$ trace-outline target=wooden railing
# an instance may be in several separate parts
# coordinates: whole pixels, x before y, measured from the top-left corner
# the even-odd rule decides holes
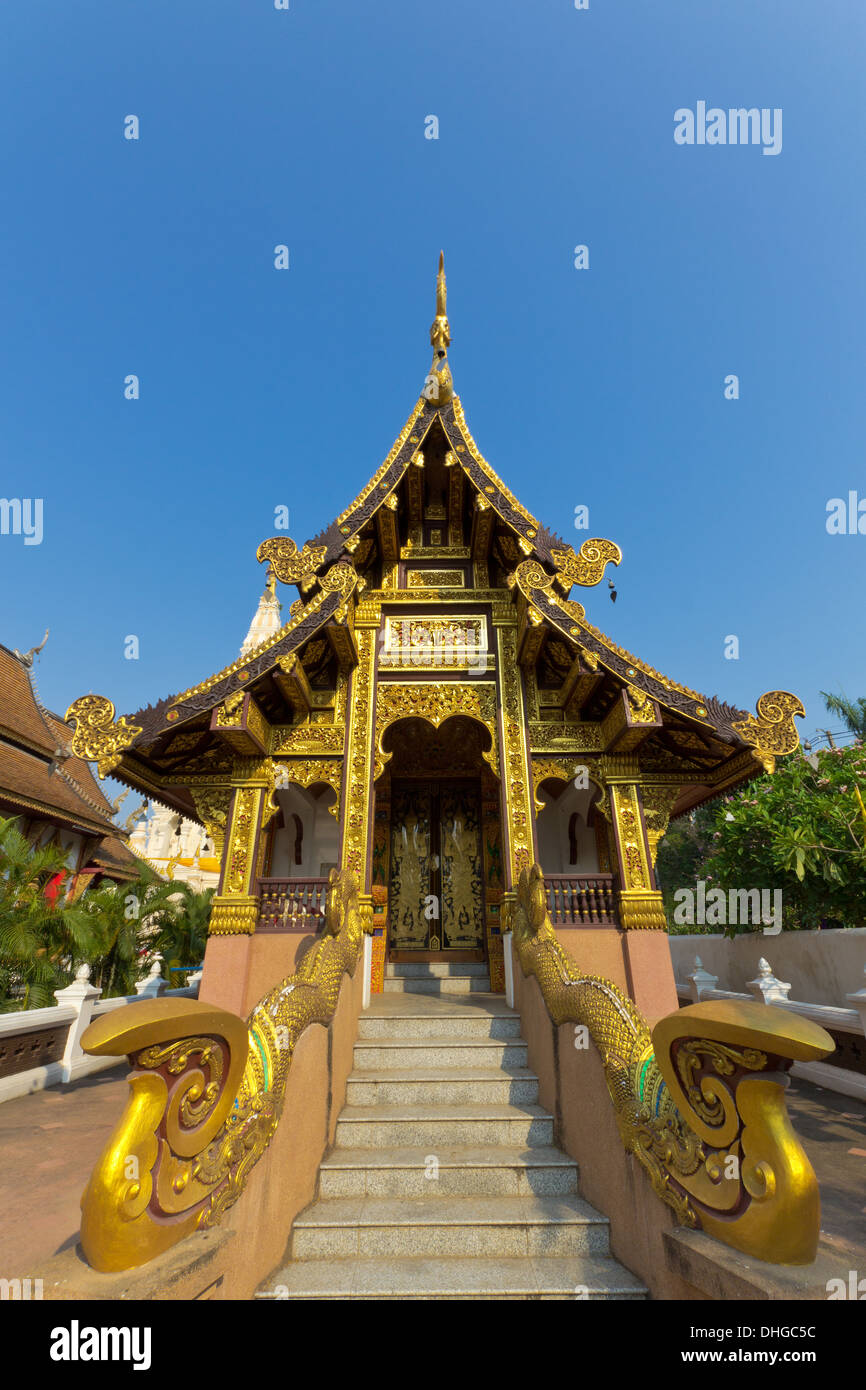
[[[324,922],[325,899],[328,882],[326,878],[262,878],[258,880],[259,912],[256,931],[316,932]]]
[[[575,874],[554,875],[545,873],[545,882],[548,910],[553,924],[614,924],[618,922],[613,887],[613,875],[609,873],[591,875]]]

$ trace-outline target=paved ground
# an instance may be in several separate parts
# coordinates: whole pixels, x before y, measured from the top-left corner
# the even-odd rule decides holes
[[[125,1060],[110,1069],[66,1086],[47,1089],[0,1104],[0,1278],[25,1277],[35,1265],[76,1241],[80,1218],[80,1199],[93,1166],[125,1104],[129,1089],[125,1080],[128,1070]]]
[[[68,1087],[50,1089],[0,1104],[0,1278],[24,1277],[39,1263],[75,1241],[79,1223],[79,1201],[90,1171],[127,1100],[126,1062]],[[821,1183],[823,1240],[864,1276],[866,1272],[866,1104],[801,1081],[793,1081],[789,1093],[789,1108],[796,1127]]]
[[[851,1267],[859,1270],[861,1277],[866,1277],[866,1106],[861,1102],[803,1081],[793,1080],[788,1093],[788,1106],[794,1126],[812,1163],[819,1180],[822,1202],[822,1243],[851,1258]]]

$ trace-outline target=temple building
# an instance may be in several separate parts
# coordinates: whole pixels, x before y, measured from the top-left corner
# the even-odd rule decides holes
[[[721,1243],[770,1266],[813,1263],[821,1224],[817,1181],[784,1109],[788,1069],[832,1052],[831,1036],[809,1019],[757,1001],[715,997],[679,1008],[654,859],[669,820],[742,783],[796,748],[800,700],[785,691],[760,696],[755,716],[681,685],[621,648],[593,624],[572,590],[598,585],[622,556],[614,541],[591,537],[576,552],[523,508],[477,448],[451,380],[444,268],[440,257],[430,372],[390,452],[342,514],[301,548],[285,534],[262,541],[256,554],[271,567],[258,613],[239,657],[190,688],[118,719],[108,697],[87,694],[72,703],[73,751],[169,810],[183,839],[184,821],[203,827],[220,866],[198,999],[151,999],[92,1022],[81,1043],[93,1055],[130,1057],[131,1096],[82,1196],[81,1245],[102,1299],[167,1288],[169,1297],[415,1298],[742,1297],[744,1263],[725,1264]],[[224,1240],[206,1260],[191,1239],[224,1219]],[[66,1261],[66,1289],[80,1297],[82,1268]],[[297,588],[283,623],[275,583]],[[169,1247],[190,1237],[188,1256],[159,1265]],[[150,1264],[145,1286],[122,1273]]]
[[[541,864],[553,922],[617,930],[626,962],[635,954],[634,935],[664,934],[666,923],[653,870],[657,845],[672,817],[742,783],[797,746],[799,700],[782,691],[760,697],[756,716],[688,688],[622,649],[589,621],[573,589],[597,585],[622,554],[610,539],[588,538],[577,552],[524,509],[477,448],[451,380],[444,269],[440,260],[430,368],[421,393],[387,457],[341,514],[301,549],[286,535],[263,541],[257,558],[269,562],[268,584],[240,656],[193,687],[118,719],[108,698],[84,695],[70,707],[75,753],[204,829],[221,867],[210,938],[308,930],[320,912],[327,875],[333,866],[354,871],[374,919],[373,989],[381,988],[386,962],[487,961],[493,989],[503,989],[500,906],[525,867]],[[283,623],[275,581],[298,589]]]
[[[128,845],[128,831],[113,821],[119,805],[108,802],[86,762],[71,752],[72,731],[61,718],[43,706],[34,680],[34,659],[44,646],[47,634],[41,645],[23,654],[0,645],[0,816],[15,819],[20,830],[34,846],[56,845],[65,852],[72,896],[105,878],[123,883],[137,878],[141,865]]]

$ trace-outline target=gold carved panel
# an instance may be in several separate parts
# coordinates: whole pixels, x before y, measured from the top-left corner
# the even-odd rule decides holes
[[[324,759],[297,759],[274,765],[275,783],[277,789],[294,784],[306,788],[322,782],[332,787],[336,794],[335,802],[327,808],[329,813],[339,820],[343,765],[342,760]]]
[[[446,668],[455,669],[487,670],[491,663],[488,651],[487,627],[485,617],[456,615],[429,617],[385,617],[384,640],[379,659],[380,667],[397,670]]]
[[[306,724],[294,727],[290,726],[279,726],[273,730],[272,751],[273,755],[312,755],[343,754],[345,739],[345,725],[335,724]]]
[[[412,589],[419,589],[445,587],[465,587],[465,577],[462,570],[408,570],[407,575],[407,588]]]
[[[412,683],[381,683],[376,698],[374,780],[380,776],[391,756],[382,746],[382,738],[389,725],[403,718],[422,718],[436,728],[449,717],[460,714],[476,719],[490,731],[492,742],[491,749],[481,755],[499,777],[495,685],[487,682],[434,682]]]

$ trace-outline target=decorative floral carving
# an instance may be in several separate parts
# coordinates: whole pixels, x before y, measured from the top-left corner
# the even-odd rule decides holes
[[[299,551],[296,542],[287,536],[277,536],[264,541],[258,546],[256,554],[258,562],[270,561],[277,578],[283,583],[299,585],[314,578],[318,567],[323,563],[327,548],[323,545],[312,545],[309,541],[305,542],[303,549]]]
[[[492,743],[491,749],[481,754],[495,773],[499,775],[497,752],[495,686],[486,682],[459,682],[450,681],[440,683],[382,683],[377,693],[375,735],[376,760],[374,779],[378,779],[391,757],[382,747],[382,736],[389,725],[397,720],[411,717],[424,719],[436,728],[446,719],[454,715],[461,714],[477,719],[490,731]]]
[[[86,695],[75,700],[68,708],[65,718],[67,722],[71,720],[75,721],[75,729],[71,743],[72,750],[79,758],[97,762],[98,774],[101,780],[119,764],[124,750],[130,746],[142,731],[141,727],[128,723],[125,717],[121,717],[114,723],[115,707],[108,698],[97,695]]]
[[[571,546],[551,550],[551,556],[566,594],[573,584],[592,588],[602,580],[607,563],[620,564],[623,555],[620,549],[614,542],[601,538],[585,539],[577,555]]]
[[[745,742],[753,746],[755,758],[762,763],[768,773],[774,771],[776,757],[793,752],[799,745],[799,736],[793,718],[805,716],[805,709],[798,697],[786,691],[773,691],[763,694],[757,701],[757,719],[750,714],[745,720],[735,722],[733,726]]]

